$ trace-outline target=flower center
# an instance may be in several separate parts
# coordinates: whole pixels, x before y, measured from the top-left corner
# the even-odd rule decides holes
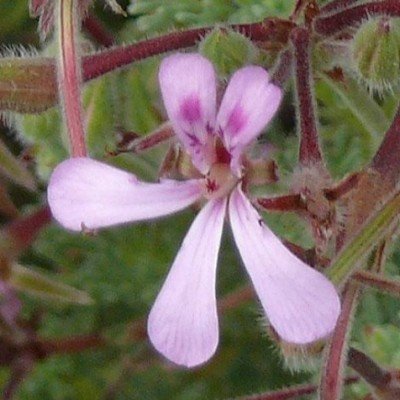
[[[236,185],[239,181],[238,177],[237,177],[232,173],[228,164],[224,163],[214,163],[205,177],[205,197],[208,199],[214,199],[224,197],[228,195]]]

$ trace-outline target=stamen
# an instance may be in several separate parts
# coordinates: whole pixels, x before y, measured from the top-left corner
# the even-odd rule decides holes
[[[229,164],[223,163],[214,163],[209,172],[205,178],[205,192],[204,196],[208,199],[212,199],[224,197],[228,195],[238,183],[239,179],[231,172]]]

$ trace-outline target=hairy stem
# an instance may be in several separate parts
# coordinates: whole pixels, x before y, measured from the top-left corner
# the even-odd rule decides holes
[[[308,30],[301,28],[296,28],[291,35],[291,39],[294,46],[294,59],[295,75],[298,110],[298,116],[300,124],[300,137],[299,160],[300,164],[305,165],[312,165],[322,162],[322,156],[319,143],[319,139],[315,114],[315,104],[312,89],[312,80],[310,60],[310,36]]]
[[[348,365],[354,369],[357,373],[371,385],[378,388],[383,388],[387,386],[391,380],[391,373],[383,369],[374,361],[364,353],[354,348],[350,348],[348,352]]]
[[[351,283],[345,288],[343,299],[341,312],[327,351],[326,363],[321,376],[321,382],[319,390],[320,394],[319,400],[340,400],[343,382],[343,370],[346,364],[347,352],[347,344],[351,328],[352,317],[356,308],[359,291],[359,285],[356,283]]]
[[[328,14],[329,13],[334,12],[341,11],[348,8],[353,6],[358,2],[361,0],[334,0],[320,7],[320,15]]]
[[[172,33],[133,44],[110,49],[97,54],[90,55],[83,58],[83,79],[88,80],[92,79],[119,68],[130,64],[136,61],[167,52],[193,46],[214,28],[212,27],[206,27]],[[290,30],[294,27],[294,24],[288,21],[272,18],[258,23],[248,24],[231,25],[230,28],[238,31],[252,40],[258,41],[271,40],[283,44],[287,43]]]
[[[285,388],[257,395],[253,395],[249,396],[241,397],[235,400],[287,400],[291,399],[300,398],[300,396],[303,396],[315,393],[319,387],[317,385],[309,384],[305,384],[303,385],[299,385],[287,388]],[[345,384],[350,385],[359,381],[358,377],[354,375],[349,377],[345,379]]]
[[[368,3],[357,5],[351,8],[346,9],[330,15],[320,17],[315,20],[314,27],[316,33],[326,36],[331,36],[343,30],[361,23],[364,20],[371,17],[380,16],[400,17],[400,2],[389,0],[385,1],[375,1]]]
[[[64,108],[65,118],[71,145],[71,152],[73,157],[82,157],[87,155],[82,117],[82,111],[80,91],[81,83],[81,69],[78,45],[76,38],[79,27],[78,4],[78,0],[59,0],[59,12],[58,31],[59,48],[60,52],[59,56],[58,75],[60,98]]]

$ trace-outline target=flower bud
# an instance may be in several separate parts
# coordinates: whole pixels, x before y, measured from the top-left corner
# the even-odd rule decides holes
[[[39,113],[55,105],[57,101],[57,85],[54,66],[50,59],[16,56],[11,55],[0,59],[0,110],[15,111],[22,113]]]
[[[370,90],[375,90],[380,93],[386,90],[390,90],[393,86],[399,82],[400,62],[400,33],[398,28],[395,23],[387,18],[381,18],[379,19],[372,19],[361,25],[354,37],[351,50],[352,60],[352,67],[360,79],[367,85]]]
[[[201,41],[199,48],[200,53],[202,54],[212,61],[218,72],[222,77],[226,77],[232,74],[233,72],[247,64],[257,63],[258,51],[251,41],[239,33],[231,30],[214,29]]]

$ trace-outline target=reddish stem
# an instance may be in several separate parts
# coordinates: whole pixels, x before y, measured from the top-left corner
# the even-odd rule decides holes
[[[373,159],[370,165],[374,170],[378,171],[381,175],[394,184],[399,180],[400,174],[400,156],[399,158],[400,150],[400,106],[390,127],[386,133],[383,141]]]
[[[334,0],[320,7],[320,15],[328,14],[328,13],[340,11],[346,9],[355,5],[355,3],[359,2],[359,0]]]
[[[72,157],[83,157],[87,155],[84,137],[84,131],[82,117],[80,92],[81,72],[80,58],[76,38],[79,25],[78,9],[78,4],[77,0],[64,0],[59,2],[59,43],[60,49],[59,74],[59,83],[60,97],[64,107],[66,122],[71,144],[72,152]]]
[[[300,194],[291,194],[282,196],[269,198],[259,198],[255,201],[263,208],[269,211],[295,211],[304,210],[305,208],[304,204],[301,200]]]
[[[359,285],[355,283],[349,283],[345,290],[343,298],[342,309],[328,349],[326,364],[322,374],[322,378],[320,388],[320,400],[336,400],[340,399],[343,381],[342,380],[342,375],[346,362],[347,355],[346,346],[348,337],[350,332],[352,316],[356,308],[359,289]]]
[[[385,1],[376,1],[352,7],[331,15],[319,17],[315,20],[314,27],[316,33],[326,36],[333,35],[352,26],[362,23],[362,21],[371,17],[380,16],[400,17],[400,2],[389,0]]]
[[[144,151],[164,142],[171,138],[175,135],[173,128],[169,125],[163,125],[157,130],[144,137],[135,138],[135,134],[129,133],[127,135],[132,135],[133,139],[129,141],[123,140],[118,149],[116,153],[125,152],[130,152],[135,153]],[[125,133],[124,136],[127,134]]]
[[[383,369],[374,361],[364,353],[354,348],[350,348],[348,354],[348,365],[354,369],[364,379],[371,385],[377,388],[385,388],[390,382],[392,378],[390,372]]]
[[[299,160],[300,164],[305,165],[311,165],[319,163],[323,160],[320,149],[318,132],[315,115],[315,104],[311,84],[312,80],[310,60],[310,35],[307,29],[301,28],[297,28],[292,31],[291,38],[294,48],[294,59],[296,88],[300,129],[300,137]]]
[[[358,173],[355,173],[350,175],[345,178],[335,186],[324,190],[326,198],[330,201],[335,201],[339,199],[345,195],[356,187],[358,182],[359,182],[360,176]]]
[[[90,55],[83,58],[83,80],[90,80],[121,67],[128,65],[136,61],[170,51],[189,47],[193,46],[214,28],[212,27],[207,27],[171,33],[166,35],[130,45],[110,49],[97,54]],[[287,43],[288,38],[290,31],[295,25],[291,22],[274,18],[270,18],[258,23],[233,25],[230,28],[238,31],[252,40],[258,41],[269,40],[278,42],[283,44]]]
[[[88,33],[96,40],[96,42],[106,47],[110,47],[114,45],[115,41],[113,35],[107,29],[100,20],[90,13],[83,21],[83,26]]]
[[[317,385],[309,384],[305,384],[282,389],[262,394],[245,397],[242,397],[236,400],[285,400],[294,399],[298,397],[307,395],[315,393],[319,387]],[[359,381],[359,377],[354,375],[349,377],[345,379],[345,384],[350,385]]]
[[[400,297],[400,282],[397,280],[393,280],[379,274],[367,271],[357,271],[352,275],[352,279],[353,279],[364,285],[384,292],[397,297]]]

